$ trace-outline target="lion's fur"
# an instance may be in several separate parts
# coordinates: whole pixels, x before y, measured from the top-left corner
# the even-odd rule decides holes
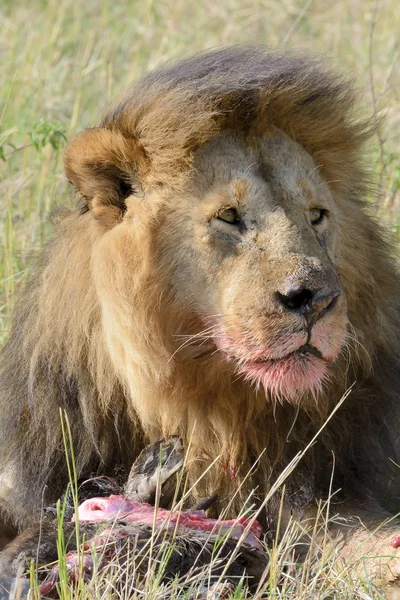
[[[176,434],[191,444],[189,464],[192,480],[220,455],[197,492],[204,495],[218,487],[225,504],[228,490],[236,489],[256,457],[262,454],[259,464],[238,495],[238,504],[256,484],[261,498],[275,476],[310,439],[349,386],[354,383],[353,391],[289,480],[289,503],[302,507],[329,488],[331,459],[334,454],[337,477],[335,487],[342,487],[346,496],[366,498],[369,493],[387,504],[389,494],[395,505],[400,485],[390,487],[392,459],[396,459],[395,439],[400,409],[400,352],[399,285],[395,265],[381,229],[368,215],[363,203],[367,178],[360,156],[363,145],[371,134],[370,122],[358,118],[351,84],[325,71],[317,60],[265,52],[261,50],[233,48],[200,56],[155,71],[133,86],[103,118],[101,128],[87,131],[71,141],[66,153],[66,174],[81,193],[76,210],[59,210],[54,216],[55,234],[32,269],[18,303],[11,335],[1,354],[1,439],[0,444],[3,510],[15,522],[26,523],[41,504],[44,484],[48,484],[48,497],[55,498],[66,483],[59,408],[66,409],[71,425],[78,471],[83,476],[95,471],[108,472],[121,465],[129,467],[145,437]],[[179,272],[183,251],[179,240],[185,226],[178,211],[175,226],[167,227],[176,196],[185,197],[189,178],[196,175],[197,154],[212,140],[227,133],[251,147],[252,139],[276,129],[310,153],[340,210],[338,270],[346,293],[351,336],[345,351],[332,368],[330,380],[317,402],[279,403],[271,401],[241,378],[233,378],[231,370],[222,361],[180,360],[176,335],[182,332],[198,333],[199,327],[190,302],[185,306],[185,273],[179,290],[171,284],[171,275]],[[231,467],[237,471],[233,481],[228,474]]]

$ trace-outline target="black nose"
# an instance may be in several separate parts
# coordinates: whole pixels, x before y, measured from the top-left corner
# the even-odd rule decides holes
[[[320,316],[334,308],[340,295],[340,290],[319,290],[315,292],[302,285],[297,285],[288,288],[285,293],[277,292],[276,295],[279,302],[285,309],[302,314],[305,316],[318,314]]]

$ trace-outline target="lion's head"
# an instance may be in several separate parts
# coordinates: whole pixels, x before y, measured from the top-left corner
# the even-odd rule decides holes
[[[198,320],[195,337],[187,340],[194,342],[197,353],[192,358],[208,358],[216,362],[229,361],[233,378],[241,376],[258,386],[262,385],[270,399],[300,401],[309,391],[317,397],[329,375],[330,366],[337,358],[345,343],[347,321],[346,298],[338,272],[337,257],[340,252],[340,231],[341,213],[327,182],[319,172],[319,167],[301,146],[277,130],[251,140],[251,146],[229,134],[219,136],[198,151],[186,190],[174,197],[172,206],[165,207],[156,243],[161,249],[160,256],[169,272],[169,283],[185,312],[186,320]],[[184,355],[187,346],[182,338],[175,356]]]
[[[60,216],[56,237],[48,247],[41,271],[32,277],[27,301],[9,345],[15,358],[19,347],[27,354],[18,380],[28,385],[35,426],[25,438],[26,453],[45,439],[49,453],[44,472],[59,441],[58,414],[50,417],[49,407],[59,396],[76,417],[75,437],[80,440],[78,464],[82,472],[99,457],[106,466],[134,451],[129,445],[130,436],[140,428],[148,437],[177,434],[189,441],[200,470],[219,455],[224,468],[246,469],[262,451],[259,484],[264,490],[273,468],[285,466],[289,457],[309,439],[316,426],[354,381],[363,395],[354,412],[363,428],[372,423],[369,397],[377,398],[382,392],[366,393],[375,377],[387,380],[399,346],[396,272],[380,230],[362,207],[367,181],[359,152],[371,132],[370,124],[355,113],[353,86],[322,68],[318,61],[256,50],[235,48],[202,55],[155,71],[133,86],[105,116],[99,127],[87,130],[70,141],[65,157],[66,174],[79,193],[79,209]],[[354,430],[345,417],[336,421],[343,448],[349,446]],[[311,488],[319,468],[311,452],[309,464],[299,475]],[[328,430],[328,454],[338,440]],[[27,414],[23,399],[13,418]],[[42,434],[42,418],[49,422]]]
[[[346,282],[346,264],[352,243],[343,232],[343,224],[359,212],[355,195],[360,187],[360,170],[356,150],[366,134],[366,124],[352,120],[352,92],[346,84],[319,70],[316,64],[245,49],[211,54],[149,76],[105,117],[102,128],[90,130],[73,140],[66,154],[66,173],[80,191],[98,221],[106,230],[102,244],[111,261],[109,239],[122,246],[126,261],[132,252],[137,260],[139,237],[145,233],[151,256],[145,266],[163,300],[155,304],[149,286],[141,288],[141,305],[150,294],[152,333],[157,312],[169,325],[159,344],[167,349],[168,361],[201,360],[211,368],[224,362],[233,380],[240,377],[265,390],[269,398],[304,403],[309,395],[317,398],[329,380],[332,366],[344,350],[349,329],[346,297],[354,291],[354,272]],[[112,312],[122,314],[105,299],[111,286],[112,265],[104,280],[102,271],[100,299],[111,331]],[[132,357],[126,350],[138,335],[135,331],[128,345],[121,343],[115,363],[129,371]],[[145,263],[124,275],[135,279]],[[236,84],[231,75],[235,64],[240,70]],[[131,301],[132,312],[137,311],[136,302]]]

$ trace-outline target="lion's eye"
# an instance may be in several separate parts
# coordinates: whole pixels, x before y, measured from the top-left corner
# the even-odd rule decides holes
[[[326,210],[322,209],[314,208],[315,209],[310,209],[309,214],[311,223],[313,226],[318,225],[323,221],[326,215]]]
[[[239,217],[237,212],[236,209],[232,208],[226,208],[219,212],[217,216],[218,219],[230,224],[235,224],[239,223]]]

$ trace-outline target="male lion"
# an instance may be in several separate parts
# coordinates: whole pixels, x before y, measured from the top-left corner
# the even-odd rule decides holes
[[[219,490],[221,504],[236,512],[252,489],[254,501],[261,502],[279,474],[312,439],[350,386],[350,392],[286,482],[284,512],[300,518],[311,513],[316,500],[335,492],[333,510],[347,517],[356,516],[369,528],[400,508],[399,445],[400,387],[400,285],[390,246],[363,204],[367,178],[359,153],[372,130],[370,123],[356,116],[352,86],[324,70],[318,61],[250,48],[232,48],[208,53],[156,70],[133,86],[94,129],[88,129],[71,141],[65,153],[66,175],[78,191],[77,209],[57,212],[54,235],[32,272],[18,305],[11,334],[1,357],[1,498],[4,527],[22,527],[36,517],[43,501],[52,502],[64,489],[67,479],[58,408],[65,409],[70,420],[79,475],[110,472],[121,465],[128,468],[146,439],[179,434],[189,451],[188,468],[192,482],[208,468],[194,492],[200,496]],[[390,573],[374,563],[371,574],[382,581],[398,577],[399,560],[390,561]],[[393,527],[379,537],[383,555],[397,554],[388,544],[398,530]],[[265,522],[273,529],[280,499],[266,506]]]

